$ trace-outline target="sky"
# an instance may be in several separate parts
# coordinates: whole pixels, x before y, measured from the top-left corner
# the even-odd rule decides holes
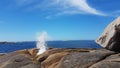
[[[102,33],[106,26],[120,15],[120,0],[78,0],[0,0],[0,41],[35,41],[36,39],[42,32],[47,34],[47,40],[94,40]]]

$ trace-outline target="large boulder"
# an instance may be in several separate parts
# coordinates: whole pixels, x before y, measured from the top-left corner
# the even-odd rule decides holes
[[[103,47],[110,50],[118,52],[120,52],[120,17],[117,18],[117,19],[108,25],[102,34],[96,41],[96,43],[97,43]]]

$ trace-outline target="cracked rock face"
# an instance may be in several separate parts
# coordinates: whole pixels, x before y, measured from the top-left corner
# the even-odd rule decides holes
[[[110,50],[118,52],[120,52],[120,17],[117,18],[117,19],[108,25],[102,34],[96,41],[96,43],[97,43],[103,47]]]

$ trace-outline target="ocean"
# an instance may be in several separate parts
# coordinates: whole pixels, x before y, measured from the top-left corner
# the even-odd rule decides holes
[[[94,40],[72,40],[70,41],[48,41],[46,42],[48,47],[59,48],[101,48],[101,46],[100,46],[97,44],[96,44]],[[0,53],[7,53],[12,52],[17,50],[28,49],[35,48],[36,46],[36,42],[32,41],[34,42],[17,42],[13,44],[0,44]]]

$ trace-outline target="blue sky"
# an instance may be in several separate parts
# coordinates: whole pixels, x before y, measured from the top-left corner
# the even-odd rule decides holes
[[[78,0],[0,0],[0,41],[32,41],[36,40],[37,35],[43,32],[46,32],[48,35],[48,40],[93,40],[97,38],[102,32],[107,25],[120,15],[120,0]]]

